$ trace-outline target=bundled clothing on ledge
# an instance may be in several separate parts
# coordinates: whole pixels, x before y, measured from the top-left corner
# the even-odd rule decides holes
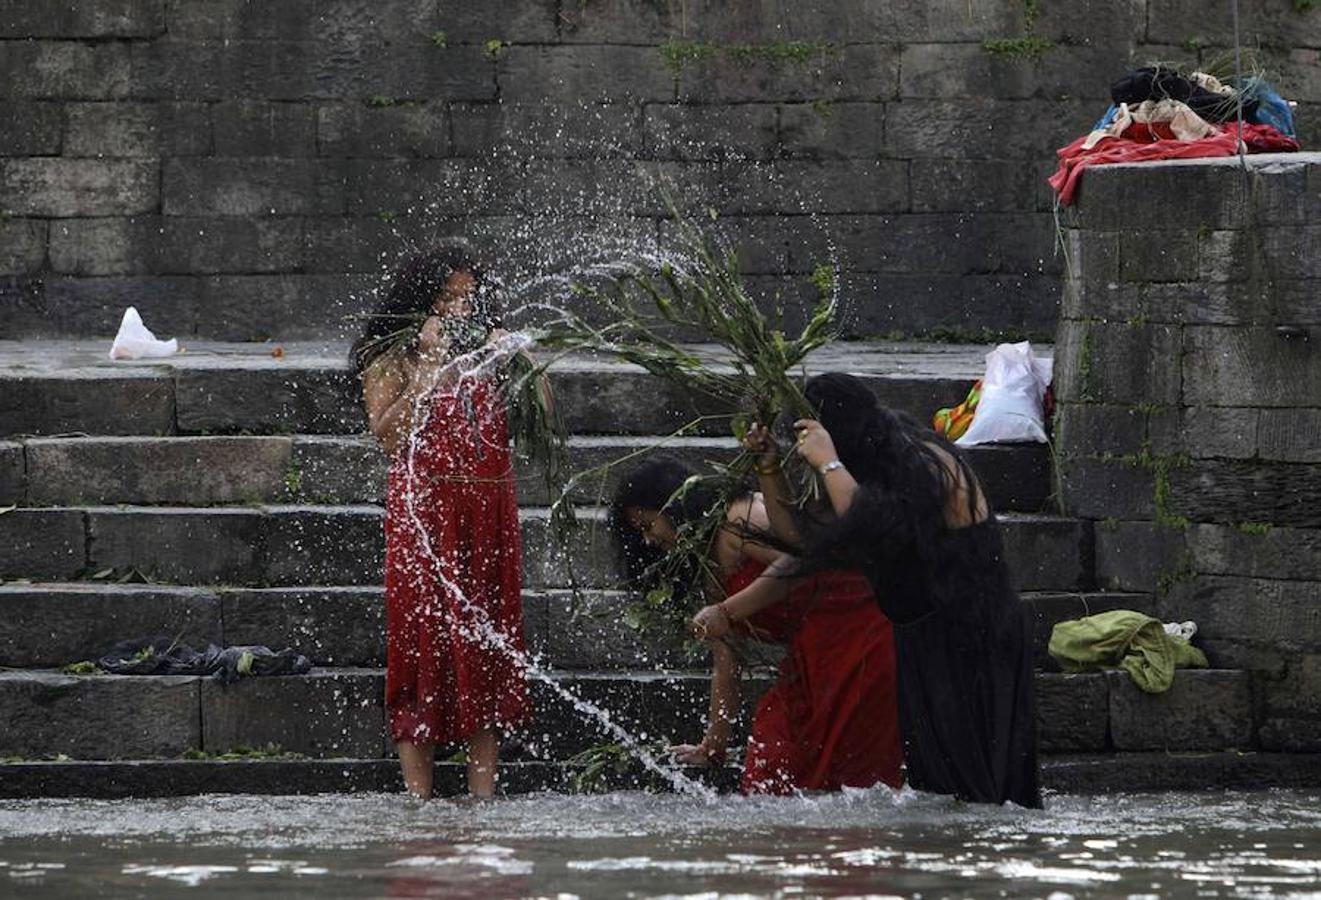
[[[1113,103],[1090,132],[1056,152],[1061,164],[1049,181],[1064,206],[1073,202],[1083,170],[1094,165],[1168,159],[1225,157],[1238,154],[1240,140],[1248,153],[1298,151],[1291,108],[1268,83],[1256,76],[1243,79],[1241,89],[1198,71],[1186,77],[1172,69],[1156,66],[1133,71],[1110,86]],[[1241,106],[1242,124],[1238,121]]]

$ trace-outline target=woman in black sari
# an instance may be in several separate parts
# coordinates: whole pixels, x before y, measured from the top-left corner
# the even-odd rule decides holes
[[[898,668],[900,724],[909,784],[919,790],[948,794],[970,801],[1041,806],[1036,751],[1035,694],[1029,618],[1011,582],[999,526],[971,468],[956,448],[903,415],[881,407],[865,383],[848,375],[828,374],[809,380],[805,394],[820,418],[796,422],[797,453],[818,472],[834,515],[801,522],[792,535],[785,516],[771,516],[782,538],[804,547],[803,559],[783,558],[745,591],[786,592],[793,575],[820,568],[852,568],[867,574],[880,607],[894,625]],[[779,471],[768,463],[775,447],[760,428],[751,439],[766,453],[758,472]],[[719,629],[718,615],[708,609],[698,614],[698,625]]]

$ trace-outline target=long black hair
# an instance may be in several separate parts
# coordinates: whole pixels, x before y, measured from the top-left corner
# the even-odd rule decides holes
[[[650,456],[623,475],[615,490],[608,514],[608,524],[617,558],[631,584],[647,576],[666,554],[663,548],[647,544],[642,535],[628,520],[628,510],[653,510],[669,518],[677,530],[697,523],[704,519],[720,501],[719,491],[712,484],[698,478],[699,473],[683,460],[667,454],[659,453]]]
[[[906,414],[883,406],[863,380],[846,374],[832,373],[810,378],[803,393],[833,440],[839,459],[863,488],[842,523],[824,529],[820,520],[807,523],[811,548],[836,560],[864,560],[888,547],[900,552],[921,554],[933,547],[939,534],[946,529],[947,499],[961,489],[966,489],[970,520],[975,521],[982,496],[976,476],[959,449]]]
[[[350,351],[350,364],[359,376],[383,353],[393,345],[392,335],[415,324],[427,315],[452,274],[462,270],[471,273],[477,284],[472,300],[474,311],[471,320],[489,332],[499,326],[499,313],[494,300],[493,282],[482,263],[465,243],[453,240],[414,257],[396,272],[391,285],[367,320],[364,330]],[[404,347],[412,350],[416,339],[415,333]]]

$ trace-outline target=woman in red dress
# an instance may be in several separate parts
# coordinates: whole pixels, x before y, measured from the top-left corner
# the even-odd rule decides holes
[[[902,756],[898,731],[894,652],[890,624],[876,606],[865,578],[846,572],[825,572],[796,584],[787,600],[768,606],[736,605],[719,598],[736,595],[782,554],[763,539],[772,526],[761,494],[751,494],[732,503],[710,550],[718,583],[707,586],[714,607],[732,631],[789,645],[776,682],[760,700],[750,729],[741,787],[745,793],[788,793],[798,790],[837,790],[845,786],[899,785]],[[676,459],[657,455],[636,469],[621,483],[611,509],[612,525],[626,568],[637,577],[657,556],[677,546],[680,528],[710,508],[715,498],[699,487],[679,490],[695,472]],[[740,703],[738,658],[726,638],[708,639],[713,665],[710,711],[706,734],[698,744],[672,747],[677,761],[701,766],[723,760]]]
[[[391,459],[385,513],[387,644],[386,706],[408,791],[425,799],[432,794],[435,745],[459,741],[468,742],[468,788],[474,796],[493,794],[500,732],[527,720],[531,712],[524,680],[521,543],[506,410],[499,387],[499,364],[509,341],[488,308],[481,268],[460,248],[445,248],[418,258],[403,269],[354,350],[372,432]],[[382,339],[419,312],[429,313],[413,346],[386,351]]]

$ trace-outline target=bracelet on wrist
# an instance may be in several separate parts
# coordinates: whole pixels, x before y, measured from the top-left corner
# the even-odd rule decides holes
[[[756,463],[753,468],[756,473],[761,476],[771,476],[780,471],[780,466],[776,463],[765,465],[761,463]]]
[[[844,468],[843,464],[840,460],[836,459],[820,465],[817,469],[819,475],[824,476],[833,471]]]

